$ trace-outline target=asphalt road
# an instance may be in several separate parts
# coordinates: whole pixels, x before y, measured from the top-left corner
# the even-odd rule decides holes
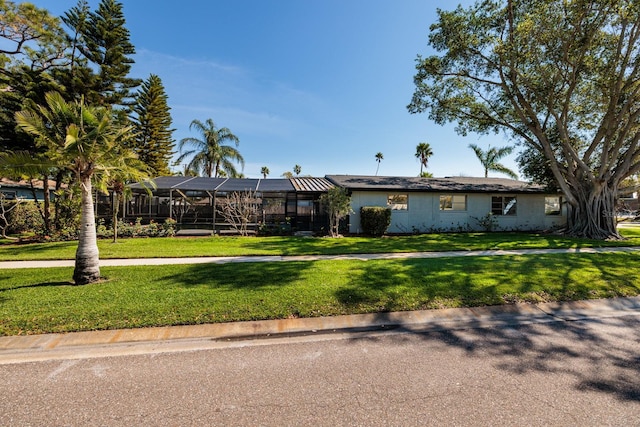
[[[140,354],[55,360],[0,365],[0,426],[181,426],[200,425],[225,426],[422,426],[426,425],[573,426],[640,426],[640,314],[571,321],[460,327],[422,332],[406,329],[355,334],[334,334],[211,343],[207,348],[189,350],[170,347]]]

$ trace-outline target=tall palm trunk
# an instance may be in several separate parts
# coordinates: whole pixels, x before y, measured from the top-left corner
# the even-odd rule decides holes
[[[92,194],[91,177],[82,177],[81,182],[81,224],[79,234],[79,239],[76,257],[75,268],[73,278],[76,285],[82,285],[98,281],[100,277],[99,258],[99,253],[97,243],[94,208]]]

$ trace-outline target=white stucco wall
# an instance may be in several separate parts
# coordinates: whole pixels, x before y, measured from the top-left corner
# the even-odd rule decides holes
[[[491,210],[491,196],[515,196],[517,200],[517,214],[512,216],[494,216],[498,225],[497,230],[543,230],[564,224],[566,220],[566,210],[563,209],[562,215],[545,215],[545,194],[507,194],[473,193],[467,194],[466,211],[439,211],[440,195],[449,193],[413,193],[369,191],[353,191],[351,198],[354,213],[350,215],[350,221],[349,232],[354,233],[361,233],[360,218],[360,208],[364,206],[387,206],[387,197],[391,194],[408,194],[408,210],[392,210],[391,224],[387,231],[393,233],[431,232],[446,231],[466,231],[471,230],[484,231],[476,218],[484,218]]]

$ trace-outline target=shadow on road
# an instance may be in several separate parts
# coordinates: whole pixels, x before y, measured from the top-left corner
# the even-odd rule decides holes
[[[429,331],[408,324],[394,330],[421,337],[429,345],[440,344],[462,350],[469,357],[485,359],[497,369],[506,371],[512,375],[522,375],[532,372],[557,375],[572,378],[576,392],[593,391],[609,394],[620,400],[640,402],[640,317],[631,315],[624,317],[615,317],[569,321],[558,320],[546,323],[522,324],[508,320],[491,322],[491,326],[472,326],[457,329],[445,324],[434,323],[429,325]],[[631,336],[619,336],[620,325],[635,331]],[[378,321],[391,323],[388,313],[379,313]],[[392,337],[398,344],[407,339],[406,335],[399,334]],[[587,372],[576,367],[586,365],[591,366]],[[424,347],[428,352],[429,346]]]

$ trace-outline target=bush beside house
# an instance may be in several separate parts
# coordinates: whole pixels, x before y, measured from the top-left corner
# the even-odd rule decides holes
[[[383,207],[371,206],[364,206],[360,208],[360,218],[362,230],[364,234],[380,237],[386,232],[391,222],[391,209]]]

